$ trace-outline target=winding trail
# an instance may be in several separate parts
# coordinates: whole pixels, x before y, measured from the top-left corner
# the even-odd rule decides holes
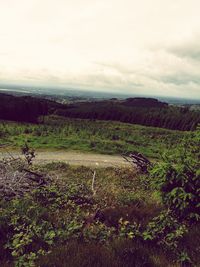
[[[77,165],[103,167],[130,167],[130,163],[126,162],[124,158],[120,156],[112,155],[95,154],[91,153],[74,152],[68,151],[37,151],[36,154],[36,158],[34,159],[34,163],[39,164],[44,164],[52,162],[59,162],[57,161],[65,162],[72,165]],[[0,160],[4,157],[8,156],[8,153],[0,151]],[[18,157],[19,153],[15,151],[9,151],[13,157]]]

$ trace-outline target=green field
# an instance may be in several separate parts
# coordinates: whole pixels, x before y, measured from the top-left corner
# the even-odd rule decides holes
[[[85,152],[90,152],[106,154],[120,154],[125,152],[136,151],[142,153],[148,157],[153,158],[158,158],[169,148],[173,150],[187,132],[174,131],[165,129],[149,127],[109,121],[97,121],[73,119],[68,119],[60,117],[46,117],[43,124],[33,124],[10,122],[0,122],[0,143],[9,145],[12,148],[16,148],[22,146],[26,141],[30,147],[37,149],[52,149],[75,150]]]

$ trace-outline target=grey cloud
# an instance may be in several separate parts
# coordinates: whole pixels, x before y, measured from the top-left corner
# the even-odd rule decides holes
[[[189,41],[167,49],[167,50],[173,54],[177,55],[179,57],[183,57],[195,60],[200,60],[200,36],[198,36]]]
[[[133,71],[123,67],[119,64],[115,63],[112,63],[108,64],[110,63],[99,62],[95,62],[93,63],[97,65],[105,68],[114,70],[122,74],[133,74]]]
[[[158,79],[165,83],[169,84],[182,85],[186,85],[192,83],[199,85],[200,85],[200,76],[196,75],[192,75],[185,73],[177,73],[173,74],[164,76],[162,76]]]
[[[144,85],[140,82],[138,82],[134,81],[134,78],[138,76],[138,73],[135,71],[131,69],[127,68],[124,67],[119,64],[115,63],[109,63],[111,64],[100,62],[93,62],[97,65],[107,69],[113,70],[120,75],[122,76],[120,77],[125,77],[130,81],[130,85],[133,86],[137,87],[141,87]]]
[[[151,69],[143,69],[137,70],[122,66],[116,63],[111,64],[103,63],[96,63],[96,64],[105,68],[113,70],[117,72],[121,77],[126,77],[126,82],[123,84],[127,91],[137,90],[141,93],[148,93],[153,92],[158,95],[166,94],[171,95],[176,95],[176,96],[180,95],[189,96],[189,92],[199,96],[199,92],[198,88],[200,85],[200,72],[198,71],[194,73],[193,68],[193,62],[190,62],[189,67],[186,63],[187,59],[183,59],[183,64],[176,67],[170,68],[170,65],[166,70],[166,74],[163,70],[159,72],[151,72]],[[169,55],[173,53],[168,52]]]

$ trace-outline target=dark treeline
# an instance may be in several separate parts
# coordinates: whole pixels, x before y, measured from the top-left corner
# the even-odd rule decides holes
[[[116,99],[92,102],[82,102],[66,105],[60,104],[56,102],[34,97],[26,96],[20,97],[4,94],[0,94],[0,119],[5,120],[10,120],[24,122],[37,122],[39,117],[51,114],[54,114],[72,118],[99,120],[111,120],[156,127],[180,130],[194,130],[200,121],[200,112],[195,111],[191,111],[187,108],[183,108],[174,106],[169,106],[167,104],[151,98],[131,98],[124,100],[118,100]]]
[[[0,94],[0,119],[5,120],[10,120],[24,122],[37,122],[39,116],[41,116],[53,113],[58,108],[62,107],[63,106],[55,102],[43,99],[28,96],[18,97],[10,95],[4,94]]]
[[[104,120],[112,120],[136,124],[165,128],[177,130],[192,130],[196,129],[197,124],[200,123],[200,112],[191,112],[188,108],[184,108],[172,106],[168,106],[168,104],[157,101],[159,100],[144,98],[137,98],[133,99],[128,99],[124,101],[113,100],[109,101],[93,102],[84,102],[75,104],[70,106],[64,110],[57,110],[55,114],[73,118],[91,119]]]

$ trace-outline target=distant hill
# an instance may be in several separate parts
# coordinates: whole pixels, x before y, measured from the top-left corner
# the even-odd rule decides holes
[[[0,119],[7,120],[19,121],[23,122],[37,122],[38,117],[43,115],[47,115],[52,113],[57,109],[61,108],[63,106],[55,102],[43,99],[33,97],[29,96],[25,96],[19,97],[11,95],[0,93]]]
[[[168,106],[168,104],[160,101],[156,99],[152,98],[146,98],[138,97],[136,98],[129,98],[124,101],[123,100],[123,105],[128,106],[136,107],[149,108],[163,108]]]
[[[195,112],[190,111],[188,107],[183,107],[169,106],[167,103],[156,100],[158,99],[148,98],[129,98],[125,100],[121,100],[113,99],[101,101],[81,102],[69,105],[64,109],[57,110],[56,113],[58,115],[74,118],[88,119],[101,120],[111,120],[143,125],[164,128],[180,130],[194,130],[200,121],[200,112]]]
[[[194,130],[200,121],[200,113],[198,110],[192,111],[185,107],[170,106],[166,103],[153,98],[130,98],[123,100],[114,99],[97,101],[90,101],[76,102],[72,104],[62,104],[46,99],[29,96],[16,96],[0,93],[0,120],[10,120],[24,122],[38,122],[38,117],[53,114],[73,118],[97,120],[110,120],[156,127],[180,130]]]

